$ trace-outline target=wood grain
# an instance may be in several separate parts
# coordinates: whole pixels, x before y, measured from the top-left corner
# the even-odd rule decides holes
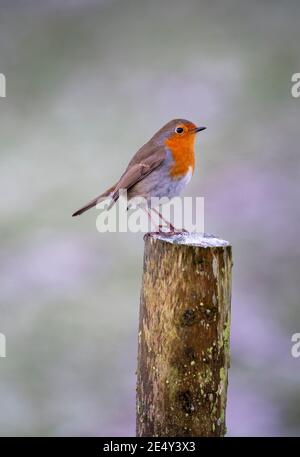
[[[145,238],[144,262],[140,309],[137,381],[137,436],[222,436],[226,433],[225,416],[229,359],[229,347],[232,257],[231,247],[227,242],[214,238],[196,237],[189,242],[189,238],[182,236],[167,237],[148,234]]]

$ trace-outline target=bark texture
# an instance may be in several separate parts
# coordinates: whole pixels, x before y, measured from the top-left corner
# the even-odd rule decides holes
[[[137,435],[146,437],[155,436],[222,436],[226,433],[225,418],[229,356],[231,283],[232,256],[231,247],[228,243],[210,236],[161,236],[148,234],[145,238],[144,265],[140,307],[137,383]]]

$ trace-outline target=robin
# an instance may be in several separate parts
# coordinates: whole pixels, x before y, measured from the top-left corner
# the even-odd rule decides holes
[[[165,197],[172,198],[179,195],[186,186],[190,180],[194,171],[195,161],[195,141],[197,132],[203,131],[207,127],[198,127],[193,123],[184,119],[174,119],[165,125],[145,144],[141,147],[133,157],[117,183],[95,198],[74,213],[72,216],[76,216],[81,214],[93,207],[99,202],[107,198],[112,198],[112,205],[117,201],[121,190],[126,190],[128,201],[137,197],[143,197],[147,202],[147,207],[144,208],[151,219],[148,206],[152,197],[156,197],[160,198]],[[176,231],[171,223],[165,220],[155,208],[152,208],[169,227],[171,231]]]

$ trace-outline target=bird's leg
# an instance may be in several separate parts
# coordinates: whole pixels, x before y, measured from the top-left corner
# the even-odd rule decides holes
[[[174,226],[162,216],[162,215],[157,209],[153,208],[152,209],[159,217],[170,229],[170,231],[175,232],[176,230]]]
[[[158,210],[154,208],[151,209],[159,216],[159,217],[169,228],[171,232],[176,232],[176,230],[174,226],[168,221],[164,218]]]
[[[150,232],[153,233],[159,233],[161,232],[160,227],[161,229],[161,226],[156,224],[151,215],[151,213],[146,207],[142,207],[142,208],[146,213],[148,217],[148,218],[150,221],[151,225],[153,224],[156,229],[159,229],[155,232]]]
[[[169,228],[171,233],[180,233],[184,232],[188,233],[188,231],[183,228],[181,229],[176,229],[170,222],[165,219],[157,209],[153,208],[152,209],[157,215],[158,213],[159,218],[164,222],[166,223]],[[161,227],[160,225],[159,227]]]

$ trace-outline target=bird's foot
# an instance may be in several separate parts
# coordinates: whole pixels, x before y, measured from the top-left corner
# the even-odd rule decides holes
[[[184,228],[178,229],[176,228],[172,225],[170,225],[169,230],[162,230],[160,229],[164,227],[163,226],[159,226],[159,233],[164,235],[166,236],[173,235],[177,235],[185,233],[190,233],[185,229]]]
[[[170,236],[178,235],[186,233],[186,234],[189,233],[186,229],[183,228],[179,229],[175,228],[174,226],[170,224],[170,226],[161,225],[157,226],[157,230],[155,231],[148,232],[148,233],[144,235],[144,240],[147,235],[151,236],[152,235],[158,235],[167,237]]]

